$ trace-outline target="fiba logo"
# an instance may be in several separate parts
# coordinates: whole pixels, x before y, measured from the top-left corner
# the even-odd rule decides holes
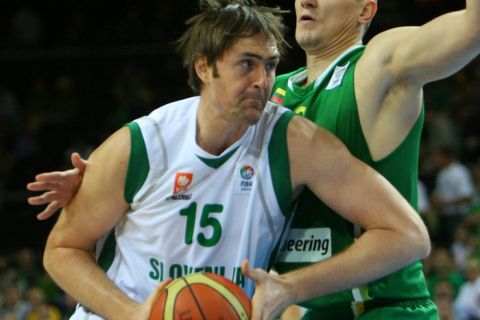
[[[250,166],[248,165],[244,165],[240,170],[241,177],[246,180],[251,180],[254,175],[254,169]]]
[[[250,192],[252,188],[253,184],[253,178],[255,173],[254,168],[248,165],[245,165],[240,168],[240,179],[238,187],[238,191],[241,193]]]

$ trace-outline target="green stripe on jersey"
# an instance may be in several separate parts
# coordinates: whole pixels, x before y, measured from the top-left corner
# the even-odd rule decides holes
[[[113,262],[115,256],[116,244],[115,232],[116,231],[112,230],[107,237],[104,243],[103,247],[99,256],[97,264],[101,267],[102,270],[106,272],[110,267]]]
[[[197,157],[208,166],[214,169],[217,169],[223,164],[237,151],[238,147],[221,157],[217,158],[212,158],[212,159],[201,157],[198,154]]]
[[[149,173],[149,161],[144,139],[139,126],[137,122],[131,122],[127,124],[130,130],[131,136],[131,149],[125,185],[124,196],[127,203],[131,203],[135,195],[140,189],[144,183]]]
[[[271,170],[273,185],[277,200],[284,216],[288,219],[291,214],[293,198],[289,164],[287,140],[287,131],[288,125],[294,115],[293,112],[288,111],[283,113],[283,114],[275,125],[268,147],[269,157],[269,163]]]
[[[293,211],[293,196],[290,172],[288,151],[287,138],[287,133],[288,125],[293,117],[294,116],[293,112],[284,112],[275,125],[268,147],[269,157],[269,162],[274,190],[280,209],[287,220],[289,219]],[[275,245],[269,260],[268,269],[271,268],[279,251],[281,241],[278,241]],[[288,223],[285,223],[281,234],[285,234]],[[283,235],[278,239],[283,239]]]

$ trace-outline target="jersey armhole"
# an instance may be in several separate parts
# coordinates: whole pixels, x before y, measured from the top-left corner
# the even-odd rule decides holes
[[[147,178],[150,167],[149,166],[148,156],[144,139],[138,123],[134,122],[131,122],[126,125],[129,127],[131,136],[131,151],[128,166],[125,184],[124,196],[127,203],[132,203],[135,196],[145,182]]]
[[[294,115],[292,111],[285,111],[275,125],[271,137],[268,148],[269,156],[269,162],[274,190],[279,206],[283,214],[287,219],[291,216],[293,208],[293,196],[290,172],[288,151],[287,138],[287,127]]]

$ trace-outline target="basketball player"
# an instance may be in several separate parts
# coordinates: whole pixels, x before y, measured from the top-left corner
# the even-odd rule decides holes
[[[297,22],[295,35],[297,41],[306,53],[306,66],[276,79],[272,100],[288,107],[336,135],[347,147],[352,154],[378,171],[394,185],[413,207],[417,209],[417,194],[419,146],[424,117],[422,87],[427,83],[444,78],[459,70],[480,53],[480,0],[466,0],[466,10],[445,14],[420,27],[395,28],[377,35],[366,45],[362,45],[362,38],[377,11],[377,2],[373,0],[295,0]],[[339,293],[307,301],[303,306],[311,309],[303,319],[410,319],[438,319],[436,308],[429,296],[420,261],[380,280]],[[362,232],[361,228],[347,221],[321,201],[307,188],[300,196],[288,241],[297,242],[310,237],[331,240],[328,250],[307,251],[302,248],[281,252],[276,270],[281,273],[304,267],[339,253],[351,245]]]
[[[240,268],[256,280],[256,291],[252,303],[252,319],[273,319],[288,305],[359,285],[385,275],[426,256],[429,251],[428,233],[420,218],[400,194],[380,175],[351,155],[339,140],[325,130],[277,105],[267,102],[284,42],[279,10],[250,5],[248,1],[205,1],[201,13],[188,21],[189,28],[178,43],[189,72],[189,83],[200,95],[164,106],[118,130],[96,149],[89,159],[82,183],[75,197],[63,210],[47,241],[44,257],[45,267],[57,283],[81,304],[72,319],[146,319],[156,294],[155,287],[162,280],[201,270],[215,270],[240,284],[248,294],[253,295],[253,282],[241,278]],[[280,243],[293,211],[293,201],[305,186],[346,219],[360,226],[365,232],[344,252],[313,267],[276,277],[251,269],[247,261],[254,267],[268,269],[281,245],[285,247],[309,246],[308,242]],[[97,260],[92,259],[91,250],[96,245]]]

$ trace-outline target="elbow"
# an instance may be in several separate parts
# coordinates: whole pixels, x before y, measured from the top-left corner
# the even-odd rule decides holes
[[[427,232],[422,236],[421,241],[421,245],[419,249],[419,255],[418,260],[420,260],[424,259],[430,255],[431,251],[431,243],[430,238],[428,232]]]
[[[52,252],[52,248],[49,247],[47,243],[47,246],[44,251],[42,263],[45,270],[51,275],[53,268],[55,265],[54,261],[53,263],[54,257],[54,253]]]
[[[428,230],[422,220],[418,217],[418,221],[416,221],[415,225],[410,228],[407,236],[411,245],[412,262],[415,261],[421,260],[429,256],[431,252],[431,243],[429,234]]]
[[[45,270],[49,275],[53,278],[56,272],[56,269],[60,267],[62,261],[65,258],[61,256],[61,250],[58,249],[60,248],[54,241],[55,237],[51,234],[50,234],[45,247],[43,254],[42,263]]]

